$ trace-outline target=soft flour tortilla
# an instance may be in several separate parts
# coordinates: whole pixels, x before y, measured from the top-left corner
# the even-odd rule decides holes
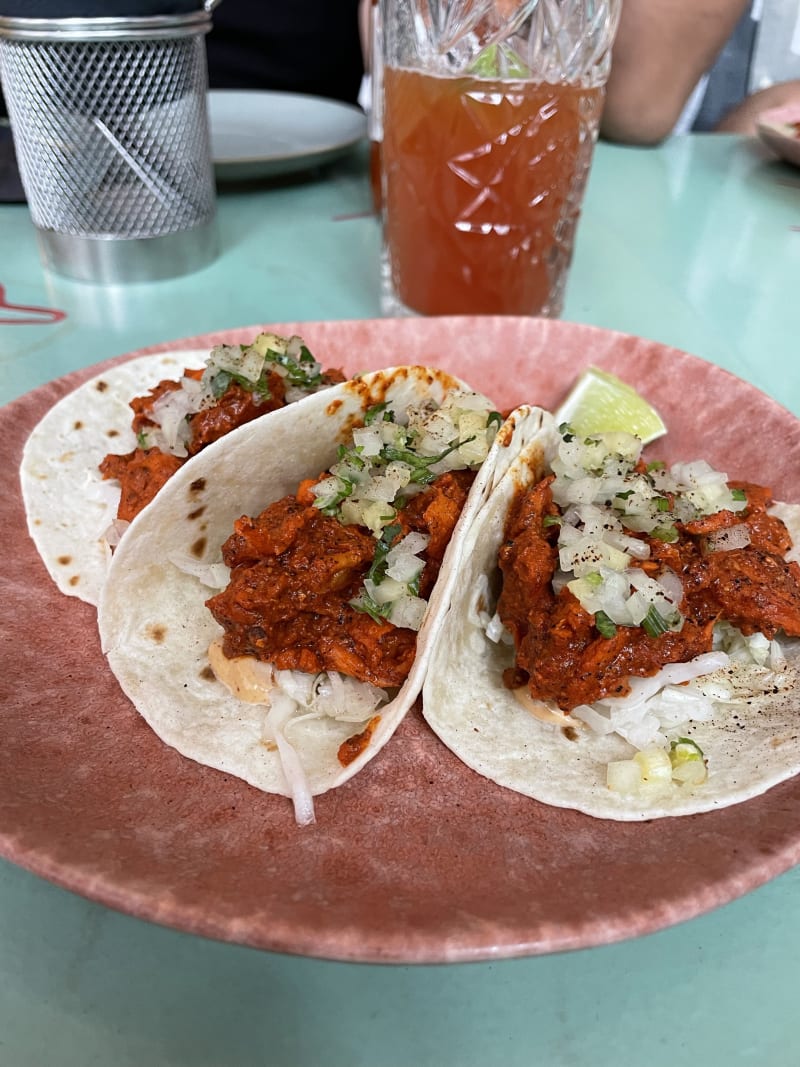
[[[55,404],[35,426],[24,447],[20,471],[21,486],[29,532],[50,576],[62,592],[96,605],[112,555],[104,536],[115,519],[120,496],[118,483],[102,479],[98,466],[107,453],[127,454],[137,446],[136,436],[131,428],[132,413],[128,403],[157,385],[163,379],[177,380],[186,368],[203,368],[209,350],[189,350],[142,356],[110,368],[82,384]]]
[[[223,632],[203,603],[213,592],[183,570],[187,558],[202,566],[220,560],[220,548],[241,514],[256,515],[269,503],[295,491],[299,482],[330,467],[346,430],[373,402],[388,399],[404,407],[431,395],[439,401],[461,383],[443,372],[416,368],[400,368],[368,375],[309,398],[242,427],[207,448],[172,478],[153,503],[136,517],[116,551],[99,607],[99,629],[110,667],[136,708],[165,742],[192,759],[240,777],[263,791],[290,795],[277,753],[264,743],[265,707],[240,701],[212,676],[206,649]],[[364,751],[345,768],[337,761],[337,749],[346,738],[362,731],[364,725],[317,719],[290,726],[289,737],[300,757],[312,794],[320,794],[353,776],[388,740],[419,693],[441,609],[455,579],[463,534],[493,488],[493,471],[503,472],[510,462],[509,435],[501,430],[475,481],[447,553],[418,638],[416,661],[408,678],[393,700],[379,709],[380,721]]]
[[[569,726],[543,722],[526,710],[503,684],[503,670],[514,663],[514,646],[494,643],[487,638],[478,616],[479,609],[492,614],[501,585],[496,562],[508,509],[519,487],[538,479],[544,471],[542,456],[548,451],[543,437],[539,453],[523,449],[459,545],[462,562],[456,585],[440,625],[423,689],[423,714],[435,733],[469,767],[499,784],[553,806],[575,809],[596,817],[619,820],[640,820],[702,812],[743,801],[800,772],[800,688],[787,694],[758,697],[731,709],[725,718],[706,723],[693,723],[691,735],[708,759],[708,781],[697,787],[677,787],[666,797],[623,796],[606,787],[606,766],[609,761],[631,758],[635,749],[618,736],[599,737],[577,719]],[[800,559],[800,506],[781,504],[774,509],[788,526],[795,545],[788,558]],[[800,641],[793,641],[788,654],[794,670],[800,670]]]

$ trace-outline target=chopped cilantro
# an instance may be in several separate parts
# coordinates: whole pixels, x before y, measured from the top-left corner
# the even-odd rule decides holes
[[[659,611],[654,604],[651,604],[646,615],[641,624],[648,636],[655,638],[668,631],[671,627],[671,620],[663,616]]]
[[[388,402],[381,402],[371,406],[366,410],[364,418],[364,425],[369,426],[377,421],[390,422],[394,422],[394,412],[388,408]]]
[[[287,370],[287,379],[291,385],[312,389],[320,385],[323,379],[320,366],[304,345],[297,360],[285,353],[279,353],[269,349],[265,355],[265,361],[279,364]]]
[[[384,527],[376,546],[372,563],[365,577],[379,584],[386,575],[387,563],[387,557],[393,542],[402,529],[398,523]]]
[[[675,526],[655,527],[651,532],[650,536],[664,543],[675,543],[678,539],[678,532]]]
[[[223,396],[232,383],[236,383],[246,390],[264,399],[268,399],[271,395],[268,377],[268,372],[263,372],[255,383],[243,376],[227,370],[219,370],[211,380],[211,389],[213,396],[217,399]]]
[[[605,612],[599,611],[595,613],[595,625],[599,633],[606,638],[613,638],[616,634],[617,630],[616,625]]]
[[[424,457],[408,450],[396,448],[390,445],[385,445],[381,451],[381,456],[389,462],[396,461],[402,462],[412,468],[411,483],[427,485],[434,480],[436,475],[430,468],[460,447],[475,439],[475,434],[463,440],[457,439],[438,455],[428,457]]]
[[[390,602],[379,605],[374,600],[364,589],[359,596],[350,601],[350,606],[359,612],[367,614],[376,622],[382,622],[389,616],[392,606]]]

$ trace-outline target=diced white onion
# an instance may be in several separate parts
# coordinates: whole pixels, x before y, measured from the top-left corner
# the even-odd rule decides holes
[[[186,445],[189,435],[187,416],[195,412],[194,398],[184,389],[174,389],[166,392],[154,402],[152,410],[153,418],[159,425],[160,432],[163,437],[167,451],[176,456],[183,457],[187,455]]]
[[[609,789],[619,793],[635,795],[640,791],[642,784],[642,775],[640,766],[634,759],[609,762],[606,767],[607,785]]]
[[[380,424],[355,429],[353,432],[353,442],[360,449],[362,454],[366,457],[370,457],[377,456],[380,452],[384,442],[383,442]]]
[[[668,783],[672,780],[672,766],[669,756],[665,750],[656,746],[650,746],[645,749],[638,751],[633,758],[640,768],[643,782]]]
[[[496,611],[491,617],[485,628],[485,632],[488,639],[496,644],[502,642],[506,637],[511,638],[506,630],[499,615]]]
[[[429,536],[416,532],[410,532],[397,545],[393,546],[387,555],[387,567],[386,572],[389,577],[403,583],[407,584],[417,578],[424,567],[424,561],[418,557],[417,553],[424,551],[430,539]]]
[[[404,595],[393,602],[389,620],[397,627],[420,631],[427,607],[427,602],[422,598]]]

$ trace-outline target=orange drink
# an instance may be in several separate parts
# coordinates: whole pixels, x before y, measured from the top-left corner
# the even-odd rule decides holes
[[[444,77],[418,70],[386,66],[383,73],[384,267],[393,295],[402,307],[421,314],[488,314],[559,315],[567,271],[602,108],[603,88],[529,81],[479,79],[470,75]]]

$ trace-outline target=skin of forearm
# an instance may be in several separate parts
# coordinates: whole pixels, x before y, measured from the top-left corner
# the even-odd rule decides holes
[[[698,81],[712,65],[748,5],[748,0],[623,0],[619,28],[612,52],[612,67],[606,90],[606,100],[600,134],[610,140],[636,144],[656,144],[669,134]]]

